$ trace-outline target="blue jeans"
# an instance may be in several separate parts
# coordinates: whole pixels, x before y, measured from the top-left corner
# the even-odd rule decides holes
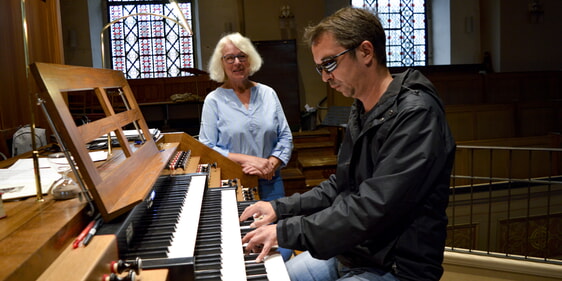
[[[281,198],[285,196],[283,181],[280,175],[280,171],[277,170],[274,177],[270,180],[260,179],[258,180],[258,184],[259,188],[258,188],[260,200],[266,201],[270,201],[276,199]]]
[[[313,258],[308,252],[303,252],[285,263],[291,281],[399,281],[395,276],[388,272],[384,272],[375,268],[348,268],[341,265],[335,257],[327,260],[321,260]]]

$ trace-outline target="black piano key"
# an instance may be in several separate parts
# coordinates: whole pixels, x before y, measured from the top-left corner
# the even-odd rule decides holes
[[[207,255],[198,254],[196,253],[198,265],[199,263],[204,264],[217,264],[220,260],[220,253],[207,254]]]
[[[247,277],[248,276],[253,275],[266,275],[267,273],[265,269],[266,268],[262,266],[260,267],[247,267],[245,268]]]
[[[256,275],[247,275],[246,277],[247,279],[245,280],[252,280],[259,281],[263,280],[264,281],[268,281],[267,274],[258,274]]]
[[[166,245],[170,243],[160,243],[162,244],[144,245],[139,245],[129,249],[129,254],[137,254],[141,256],[145,254],[154,252],[163,253],[167,253],[165,254],[167,257],[168,249],[168,245]]]
[[[201,280],[218,281],[222,281],[222,277],[220,273],[220,270],[214,270],[210,271],[203,271],[202,272],[198,271],[195,272],[196,280]]]
[[[197,250],[197,255],[218,254],[216,253],[220,254],[221,253],[221,249],[220,246],[215,246],[217,247],[199,248]]]
[[[167,256],[167,251],[162,249],[158,249],[156,250],[139,252],[135,252],[135,251],[127,253],[123,255],[122,259],[130,260],[135,259],[138,257],[142,258],[143,260],[147,259],[162,258],[166,258]]]
[[[216,261],[210,262],[198,261],[197,268],[198,271],[209,270],[215,270],[217,269],[217,265]],[[220,266],[219,267],[220,269]]]
[[[170,234],[174,232],[175,230],[175,226],[166,226],[162,227],[157,227],[146,229],[141,228],[141,230],[145,235],[146,236],[156,234]]]
[[[177,225],[177,219],[173,219],[165,218],[166,219],[157,220],[153,220],[147,221],[149,220],[142,221],[142,225],[136,228],[137,230],[157,228],[171,228],[175,229]]]
[[[153,241],[170,240],[174,237],[173,233],[168,232],[164,231],[152,230],[146,230],[141,232],[137,232],[137,236],[134,236],[133,241],[130,245],[134,245],[138,243],[142,243],[144,241]]]
[[[171,245],[171,241],[168,239],[164,240],[156,240],[144,241],[140,243],[136,244],[136,248],[130,250],[134,250],[139,252],[142,251],[150,250],[155,249],[161,249],[169,247]]]

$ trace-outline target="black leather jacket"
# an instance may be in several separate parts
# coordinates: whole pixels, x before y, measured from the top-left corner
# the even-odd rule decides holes
[[[444,109],[432,84],[419,71],[409,70],[395,76],[389,87],[375,107],[369,113],[363,113],[363,106],[357,99],[352,107],[345,136],[339,151],[336,174],[308,192],[271,201],[279,219],[277,226],[278,243],[282,247],[300,250],[308,250],[315,258],[326,259],[336,256],[343,264],[360,267],[365,266],[374,267],[393,272],[400,280],[439,280],[443,272],[442,265],[447,223],[446,209],[448,202],[450,175],[454,159],[455,145],[445,118]]]

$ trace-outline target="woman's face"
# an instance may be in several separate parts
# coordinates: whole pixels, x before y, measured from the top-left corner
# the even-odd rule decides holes
[[[222,51],[222,63],[224,71],[229,80],[234,81],[239,81],[248,79],[250,68],[249,70],[250,65],[248,56],[239,49],[233,44],[229,42],[225,46]]]

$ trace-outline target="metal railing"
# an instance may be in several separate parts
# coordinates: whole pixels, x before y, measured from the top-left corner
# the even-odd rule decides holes
[[[469,253],[562,264],[562,148],[543,148],[457,145],[455,164],[451,179],[451,188],[449,206],[447,210],[449,221],[446,246],[448,250]]]

